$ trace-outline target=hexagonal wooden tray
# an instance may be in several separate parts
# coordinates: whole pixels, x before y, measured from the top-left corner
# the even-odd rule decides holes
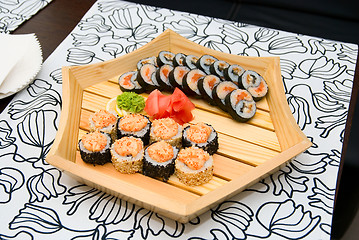
[[[82,66],[63,67],[62,71],[63,79],[63,108],[58,132],[54,143],[46,160],[51,164],[69,173],[81,182],[181,222],[187,222],[222,201],[240,192],[246,188],[279,169],[285,163],[311,146],[311,143],[300,130],[293,117],[286,101],[278,57],[246,57],[228,54],[209,49],[192,42],[170,30],[166,31],[146,45],[136,51],[109,61]],[[196,105],[194,122],[202,121],[213,125],[219,134],[219,153],[214,155],[214,178],[209,183],[195,187],[189,187],[180,183],[175,175],[166,183],[138,174],[129,175],[118,173],[110,163],[100,166],[93,166],[82,161],[77,150],[78,138],[88,130],[88,115],[100,109],[105,109],[108,101],[121,93],[116,79],[123,73],[135,69],[136,64],[140,59],[151,56],[156,56],[162,50],[198,55],[210,54],[231,64],[235,63],[258,72],[266,79],[269,86],[269,94],[257,104],[258,111],[252,120],[246,123],[240,123],[233,120],[227,114],[216,107],[211,106],[202,100],[191,99]]]

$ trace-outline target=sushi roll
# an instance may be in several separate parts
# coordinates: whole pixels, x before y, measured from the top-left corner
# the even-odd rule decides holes
[[[110,134],[110,135],[113,140],[116,139],[116,126],[118,115],[114,112],[109,111],[105,110],[100,110],[90,115],[89,120],[89,128],[91,132],[96,131],[101,131]]]
[[[153,79],[152,75],[156,73],[157,68],[155,65],[147,63],[142,66],[138,72],[137,77],[137,81],[143,89],[147,91],[151,91],[157,88],[159,85],[157,82],[155,76]]]
[[[143,141],[144,145],[148,145],[149,141],[149,137],[150,133],[151,123],[148,117],[141,114],[131,114],[123,116],[117,120],[117,138],[119,139],[125,136],[131,136],[140,138]]]
[[[184,60],[185,62],[186,55],[182,53],[178,53],[174,56],[173,61],[173,66],[175,67],[179,66],[183,66],[184,64]]]
[[[223,111],[227,111],[227,109],[225,105],[225,97],[232,91],[236,89],[238,89],[238,87],[234,82],[230,81],[223,81],[218,84],[213,88],[212,93],[213,98],[216,105],[220,107]]]
[[[158,178],[165,182],[167,181],[172,174],[174,174],[175,168],[175,160],[178,154],[179,150],[177,147],[175,147],[164,141],[160,141],[151,144],[145,149],[143,161],[143,174],[150,177],[154,178]]]
[[[184,66],[176,66],[169,74],[169,82],[172,86],[173,88],[177,88],[175,87],[182,89],[182,82],[184,75],[190,71],[190,70],[188,67]]]
[[[221,60],[213,62],[210,66],[210,73],[211,73],[219,77],[223,80],[224,80],[224,70],[228,68],[229,66],[230,65],[226,62],[222,60]]]
[[[136,71],[132,71],[124,73],[120,76],[118,81],[121,91],[124,92],[131,91],[139,94],[140,93],[144,92],[144,90],[137,80],[137,76],[138,72]]]
[[[201,148],[193,147],[188,147],[179,151],[177,158],[175,161],[175,172],[180,182],[184,183],[186,185],[192,186],[196,186],[201,185],[210,181],[213,177],[213,157]]]
[[[162,51],[158,54],[157,61],[158,67],[160,67],[165,64],[173,65],[173,59],[175,56],[175,54],[169,51]]]
[[[234,83],[238,84],[240,78],[245,71],[245,69],[239,65],[235,64],[231,65],[228,68],[224,69],[224,76],[225,80],[234,82]]]
[[[144,146],[142,140],[138,138],[134,137],[122,137],[121,139],[117,139],[111,146],[111,154],[112,158],[111,159],[112,163],[116,170],[122,173],[131,174],[139,172],[142,172],[143,162],[144,150]]]
[[[201,123],[201,122],[194,125],[190,125],[184,128],[182,136],[182,146],[185,147],[195,146],[196,147],[201,148],[207,152],[211,155],[212,155],[217,152],[219,146],[218,141],[218,135],[214,128],[210,125],[205,123]]]
[[[192,69],[183,77],[182,82],[182,87],[185,94],[192,96],[201,97],[201,95],[198,88],[198,83],[197,83],[200,78],[205,76],[206,74],[202,70],[198,69]]]
[[[256,111],[256,104],[252,97],[252,96],[247,90],[241,89],[237,89],[231,92],[225,99],[226,107],[227,105],[228,112],[232,117],[235,120],[241,122],[245,122],[252,118],[255,115]]]
[[[84,162],[89,163],[94,165],[99,164],[97,165],[102,165],[108,162],[111,162],[111,156],[110,147],[112,143],[111,136],[107,133],[100,132],[96,130],[95,132],[91,132],[84,135],[80,140],[78,144],[80,152],[81,158]]]
[[[248,70],[242,75],[240,83],[239,81],[239,86],[241,86],[249,92],[252,96],[255,101],[259,101],[261,99],[267,94],[268,90],[268,86],[266,82],[262,76],[260,76],[257,72],[250,70]]]
[[[173,89],[173,88],[169,81],[169,73],[173,70],[173,66],[172,65],[164,64],[157,70],[155,75],[156,77],[157,83],[159,84],[160,88],[166,91]]]
[[[136,66],[137,66],[137,70],[140,70],[143,65],[146,64],[152,64],[156,66],[157,68],[157,59],[154,55],[153,57],[150,57],[142,59],[139,61],[138,62]]]
[[[184,60],[184,66],[188,67],[190,69],[195,69],[197,68],[196,64],[199,58],[197,56],[193,55],[187,55],[185,59]]]
[[[215,103],[213,99],[212,91],[215,86],[221,82],[220,78],[218,76],[211,74],[209,75],[207,75],[199,79],[197,83],[198,85],[198,89],[202,97],[206,100],[212,105],[215,105]]]
[[[210,67],[214,62],[218,61],[218,59],[210,55],[203,55],[197,60],[196,64],[197,68],[203,71],[207,74],[210,74]]]
[[[171,118],[163,118],[159,119],[156,119],[152,121],[151,131],[150,132],[150,143],[151,143],[163,140],[173,146],[180,148],[182,144],[182,126],[175,121]]]

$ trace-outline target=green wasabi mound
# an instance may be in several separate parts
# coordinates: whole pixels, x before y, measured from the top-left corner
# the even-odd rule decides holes
[[[135,113],[142,112],[145,106],[145,100],[142,96],[137,94],[138,93],[130,92],[125,92],[119,95],[118,95],[116,101],[119,108],[125,110],[125,111],[129,111]]]

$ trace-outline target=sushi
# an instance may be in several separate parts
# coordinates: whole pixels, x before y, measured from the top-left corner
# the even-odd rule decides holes
[[[138,72],[136,71],[130,71],[125,73],[120,76],[118,81],[120,89],[124,92],[131,91],[139,94],[140,93],[144,92],[144,90],[137,80],[137,76]]]
[[[175,54],[175,55],[173,59],[173,66],[175,67],[179,66],[183,66],[184,64],[184,60],[185,62],[186,55],[182,53],[179,53]]]
[[[110,134],[110,135],[113,140],[116,139],[116,126],[118,115],[114,112],[109,111],[105,110],[100,110],[90,115],[89,120],[89,128],[91,132],[96,131],[101,131]]]
[[[162,118],[160,119],[156,119],[152,121],[152,125],[150,133],[150,143],[151,143],[163,140],[173,146],[180,148],[182,144],[182,126],[176,122],[176,121],[171,118]]]
[[[203,71],[207,74],[210,74],[210,67],[214,62],[218,61],[218,59],[210,55],[203,55],[197,60],[196,64],[197,68]]]
[[[144,149],[143,143],[141,139],[133,137],[123,137],[118,139],[112,144],[111,149],[111,159],[112,163],[116,170],[122,173],[131,174],[139,172],[142,172]]]
[[[94,165],[99,164],[97,165],[102,165],[108,162],[111,162],[111,156],[110,147],[112,143],[112,140],[109,134],[97,131],[91,132],[84,135],[79,141],[78,145],[80,152],[81,158],[84,162],[89,163]]]
[[[151,144],[145,149],[143,161],[143,174],[150,177],[154,178],[158,178],[166,182],[169,178],[175,171],[175,160],[179,151],[177,147],[175,147],[164,141],[158,141],[160,142],[155,142]]]
[[[215,75],[219,77],[223,80],[224,80],[224,70],[228,68],[229,66],[230,65],[226,62],[222,60],[220,60],[213,62],[210,66],[210,73]]]
[[[144,145],[148,145],[149,141],[150,133],[151,123],[148,117],[141,114],[131,114],[123,116],[117,120],[117,138],[119,139],[125,136],[131,136],[140,138],[143,141]]]
[[[184,60],[184,61],[183,65],[189,68],[190,69],[195,69],[197,68],[196,64],[199,58],[197,56],[193,55],[187,55]]]
[[[215,86],[221,82],[220,78],[218,76],[211,74],[209,75],[207,75],[199,79],[197,83],[198,87],[198,89],[202,97],[212,105],[215,105],[215,103],[213,99],[212,91]]]
[[[225,97],[232,91],[236,89],[238,89],[238,87],[234,82],[230,81],[223,81],[218,84],[213,88],[212,93],[213,99],[217,106],[219,106],[223,111],[227,111],[227,109],[225,105]]]
[[[137,70],[140,70],[143,65],[146,64],[152,64],[156,66],[157,68],[157,58],[153,56],[154,57],[150,57],[142,59],[139,61],[138,62],[136,66],[137,66]]]
[[[173,86],[170,84],[169,79],[169,73],[173,70],[173,66],[172,65],[164,64],[157,70],[155,76],[156,76],[156,80],[160,87],[162,89],[166,91],[173,89]]]
[[[182,146],[184,147],[188,147],[193,146],[204,149],[207,152],[211,155],[212,155],[217,152],[218,148],[219,148],[218,139],[218,134],[215,130],[211,125],[205,123],[199,122],[199,123],[192,125],[190,125],[184,128],[182,136]]]
[[[261,99],[267,94],[268,90],[268,86],[266,82],[262,76],[260,76],[257,72],[250,70],[246,70],[248,71],[244,72],[241,78],[241,81],[239,81],[239,86],[247,90],[252,96],[255,101],[259,101]]]
[[[245,71],[245,69],[239,65],[235,64],[231,65],[228,68],[224,69],[224,79],[228,81],[231,81],[237,84],[240,78]]]
[[[179,151],[177,158],[175,161],[175,171],[176,175],[180,181],[186,185],[192,186],[196,186],[201,185],[210,181],[213,177],[213,157],[201,148],[193,147],[188,147]]]
[[[160,67],[165,64],[173,65],[173,59],[175,56],[175,54],[169,51],[162,51],[158,54],[157,59],[157,63],[159,68]]]
[[[198,85],[197,83],[200,78],[205,76],[206,75],[202,70],[198,69],[192,69],[183,77],[182,82],[182,86],[183,90],[187,95],[192,96],[201,97],[201,95],[198,89]]]
[[[152,77],[155,73],[157,69],[157,68],[155,65],[148,63],[142,66],[138,72],[136,80],[143,89],[147,91],[151,91],[159,87],[159,85],[157,82],[155,77]]]
[[[248,91],[241,89],[237,89],[230,92],[225,99],[226,107],[227,105],[228,112],[234,120],[241,122],[245,122],[252,118],[255,115],[256,111],[256,104],[252,97],[252,96]]]
[[[172,86],[173,88],[177,88],[175,87],[182,89],[182,82],[183,78],[190,70],[188,67],[184,66],[176,66],[169,74],[169,82]]]

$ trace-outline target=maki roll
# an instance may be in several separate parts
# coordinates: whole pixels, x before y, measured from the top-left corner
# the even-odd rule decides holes
[[[141,114],[130,114],[122,117],[118,119],[117,126],[117,138],[119,139],[125,136],[131,136],[140,138],[143,142],[146,146],[149,142],[149,137],[150,133],[151,123],[148,117]]]
[[[112,157],[111,160],[116,170],[122,173],[131,174],[139,172],[142,172],[144,149],[143,143],[140,138],[130,137],[122,137],[121,139],[117,139],[111,146],[111,153]]]
[[[91,132],[96,131],[101,131],[110,134],[110,135],[113,140],[116,139],[116,126],[118,115],[114,112],[109,111],[105,110],[100,110],[90,115],[89,120],[89,128]]]
[[[203,55],[197,60],[196,64],[197,68],[203,71],[207,74],[210,74],[210,67],[214,62],[218,61],[218,59],[210,55]]]
[[[182,146],[185,147],[195,146],[196,147],[201,148],[207,152],[211,155],[212,155],[217,152],[219,146],[218,141],[218,135],[214,128],[211,125],[204,123],[201,123],[201,122],[194,125],[190,125],[184,128],[183,132],[182,141]]]
[[[223,81],[218,84],[213,88],[212,93],[213,98],[216,105],[220,107],[223,111],[227,111],[227,109],[225,105],[225,97],[232,91],[236,89],[238,89],[238,87],[234,82],[230,81]]]
[[[174,56],[173,61],[173,66],[175,67],[179,66],[183,66],[184,64],[184,60],[185,62],[186,55],[182,53],[178,53]]]
[[[112,141],[110,135],[106,133],[95,131],[96,132],[91,132],[84,135],[80,140],[78,144],[80,152],[81,158],[84,162],[89,163],[94,165],[99,164],[97,165],[102,165],[108,162],[111,162],[111,155],[110,148]]]
[[[267,94],[268,90],[268,86],[266,82],[262,76],[261,76],[256,72],[251,70],[247,70],[242,76],[238,86],[240,86],[247,90],[252,96],[255,101],[259,101],[261,99]]]
[[[167,64],[172,65],[173,63],[173,59],[175,56],[175,54],[169,51],[161,51],[158,55],[157,59],[157,63],[159,67],[160,67],[165,64]]]
[[[201,97],[201,95],[198,89],[198,85],[197,83],[200,78],[205,76],[206,75],[202,70],[198,69],[192,69],[183,77],[182,82],[182,87],[184,92],[188,95],[197,96],[197,97]]]
[[[173,146],[168,143],[164,141],[160,141],[151,144],[145,149],[143,161],[143,174],[150,177],[155,178],[160,178],[161,180],[166,182],[169,178],[175,171],[175,160],[178,154],[178,148]]]
[[[247,121],[255,115],[256,111],[256,104],[252,97],[252,96],[248,91],[241,89],[237,89],[231,92],[225,99],[226,107],[227,105],[228,112],[232,117],[235,120],[241,122],[245,122]]]
[[[171,65],[166,64],[164,65],[163,65],[157,70],[155,75],[156,77],[157,83],[159,84],[160,88],[166,91],[166,90],[168,91],[172,89],[173,88],[169,81],[169,73],[173,70],[173,66]]]
[[[182,128],[180,124],[179,124],[171,118],[160,118],[162,119],[157,119],[153,120],[151,129],[150,134],[150,143],[160,141],[162,140],[168,143],[173,146],[175,146],[179,148],[181,147],[182,139]]]
[[[156,66],[157,66],[157,60],[155,59],[158,59],[154,56],[152,57],[150,57],[142,59],[139,61],[138,62],[136,66],[137,66],[137,70],[140,70],[143,65],[146,64],[152,64]]]
[[[234,83],[238,84],[240,78],[245,71],[245,69],[239,65],[235,64],[231,65],[228,68],[224,69],[224,76],[225,80],[234,82]]]
[[[159,86],[157,82],[155,77],[152,77],[152,75],[156,73],[157,68],[155,65],[147,63],[142,66],[138,72],[137,77],[137,81],[144,90],[151,91],[155,89]]]
[[[187,55],[185,59],[184,58],[184,63],[183,65],[188,67],[189,69],[193,69],[197,68],[196,63],[198,61],[198,57],[194,55]]]
[[[190,70],[188,67],[184,66],[176,66],[169,74],[169,82],[172,86],[174,88],[178,87],[178,88],[182,89],[182,82],[183,78]]]
[[[202,97],[206,100],[212,105],[215,105],[215,103],[213,99],[212,91],[215,86],[221,82],[220,78],[218,76],[211,74],[210,75],[206,75],[206,76],[199,79],[197,83],[198,85],[198,89]]]
[[[201,148],[193,147],[188,147],[179,151],[177,158],[175,161],[175,172],[179,180],[186,185],[192,186],[196,186],[201,185],[210,181],[213,177],[213,157]]]
[[[224,80],[224,70],[228,68],[229,66],[230,65],[226,62],[222,60],[221,60],[213,62],[210,66],[210,73],[211,73],[219,77],[223,80]]]
[[[132,71],[124,73],[120,76],[118,81],[121,91],[124,92],[130,91],[140,94],[138,93],[142,93],[144,90],[137,80],[137,76],[138,72],[136,71]]]

